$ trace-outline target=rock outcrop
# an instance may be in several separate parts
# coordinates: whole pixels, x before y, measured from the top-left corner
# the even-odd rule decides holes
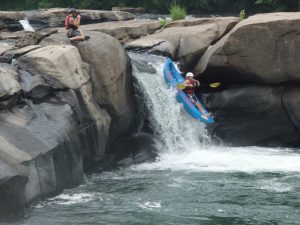
[[[219,79],[230,82],[253,82],[271,84],[299,80],[300,68],[298,65],[300,58],[300,52],[297,50],[300,46],[300,13],[273,13],[271,14],[261,14],[250,17],[241,22],[224,37],[212,47],[208,49],[204,56],[200,60],[194,70],[196,74],[204,73],[200,76],[205,78],[208,73],[211,79]]]
[[[14,12],[0,11],[0,30],[6,29],[12,31],[22,30],[23,29],[21,24],[19,23],[19,19],[20,20],[24,19],[25,15],[23,12]]]
[[[20,12],[6,12],[0,11],[0,30],[6,29],[10,31],[19,31],[23,29],[23,28],[19,21],[27,18],[30,23],[34,29],[38,30],[48,28],[59,27],[63,27],[65,18],[67,14],[68,9],[58,8],[54,8],[50,9],[44,9],[28,11]],[[83,25],[84,24],[97,23],[102,22],[113,21],[130,20],[134,19],[134,15],[127,12],[115,11],[93,10],[78,10],[78,11],[82,17],[81,21]]]
[[[18,81],[19,77],[19,76],[17,72],[17,68],[8,64],[2,63],[0,63],[0,75],[1,73],[0,80],[0,99],[6,97],[12,96],[20,91],[21,87]]]
[[[216,18],[196,19],[180,21],[171,23],[168,28],[164,29],[160,32],[144,37],[126,44],[126,49],[144,49],[150,53],[161,54],[172,58],[181,62],[184,66],[184,70],[188,70],[194,67],[198,60],[204,53],[210,44],[214,43],[230,30],[233,26],[239,22],[239,18],[231,17],[226,18],[218,17]]]
[[[113,123],[111,128],[112,136],[115,136],[122,133],[130,127],[130,124],[133,117],[133,101],[130,96],[131,96],[131,71],[129,70],[130,62],[127,55],[119,42],[110,36],[99,32],[86,32],[91,37],[89,41],[75,43],[82,57],[83,61],[89,64],[91,81],[92,79],[93,93],[96,101],[99,105],[104,107],[109,111],[111,116],[114,118]],[[55,34],[45,39],[40,43],[43,45],[62,44],[70,42],[65,38],[65,34]]]
[[[237,25],[225,36],[215,44],[209,48],[199,61],[194,70],[195,74],[200,74],[198,78],[203,82],[221,81],[225,90],[219,93],[212,93],[207,96],[208,104],[218,120],[213,129],[215,134],[225,142],[235,145],[285,146],[299,147],[300,142],[299,133],[299,121],[297,105],[298,101],[298,85],[300,70],[298,63],[300,59],[300,54],[297,50],[297,46],[300,46],[300,13],[274,13],[256,15],[244,20]]]
[[[221,139],[226,145],[241,146],[252,146],[285,147],[290,146],[295,147],[300,145],[299,132],[291,121],[290,112],[293,112],[292,116],[294,120],[297,120],[297,108],[294,106],[297,101],[289,100],[292,93],[286,93],[286,86],[273,87],[262,85],[252,85],[229,86],[227,90],[217,93],[210,94],[207,98],[207,105],[216,116],[216,123],[209,127],[213,130],[213,135]],[[286,107],[283,107],[282,99],[286,95]]]
[[[81,26],[84,31],[97,31],[105,33],[112,36],[116,38],[123,43],[140,38],[149,34],[151,34],[158,30],[161,26],[159,22],[160,21],[139,21],[134,20],[130,21],[118,21],[114,22],[100,23]]]
[[[69,42],[64,33],[52,35],[40,45],[34,45],[18,48],[1,45],[2,56],[8,58],[12,65],[4,63],[0,64],[0,154],[1,161],[0,184],[0,216],[23,207],[33,201],[58,192],[67,187],[72,187],[83,182],[84,178],[84,171],[90,169],[101,160],[110,140],[113,141],[115,137],[129,131],[134,113],[133,102],[131,94],[131,75],[129,58],[120,43],[112,37],[99,32],[91,32],[89,41],[74,43]],[[49,44],[52,37],[53,43]]]

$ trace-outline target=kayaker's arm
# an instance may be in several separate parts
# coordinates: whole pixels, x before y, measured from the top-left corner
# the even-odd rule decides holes
[[[189,81],[190,80],[185,80],[184,83],[185,86],[188,87],[193,87],[192,83],[191,85]]]

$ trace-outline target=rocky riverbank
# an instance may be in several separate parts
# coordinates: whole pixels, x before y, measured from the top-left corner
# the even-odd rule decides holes
[[[104,152],[108,150],[110,144],[125,134],[130,134],[135,116],[135,97],[132,90],[131,62],[124,48],[165,55],[181,62],[184,71],[193,71],[203,83],[221,81],[221,88],[210,90],[198,90],[208,110],[214,113],[217,122],[208,127],[211,134],[227,144],[238,145],[283,146],[300,147],[300,128],[298,83],[300,68],[298,64],[300,54],[297,50],[300,43],[300,13],[280,13],[256,15],[242,21],[238,18],[232,17],[203,18],[172,22],[163,29],[158,21],[135,21],[133,15],[125,12],[113,12],[86,10],[80,12],[85,22],[82,27],[91,38],[85,42],[72,43],[66,38],[63,26],[64,9],[52,9],[28,12],[0,12],[0,162],[0,211],[2,215],[16,209],[21,209],[33,201],[59,192],[65,188],[76,186],[84,181],[84,171],[102,160]],[[39,31],[33,32],[22,31],[18,21],[25,18]]]

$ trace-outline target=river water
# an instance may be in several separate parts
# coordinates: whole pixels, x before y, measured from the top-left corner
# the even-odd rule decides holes
[[[175,100],[175,91],[166,88],[163,80],[162,73],[164,58],[135,54],[131,54],[134,67],[134,75],[143,94],[148,111],[147,115],[154,137],[157,141],[158,156],[155,162],[145,163],[119,168],[89,176],[85,184],[73,189],[66,190],[57,197],[47,199],[31,207],[24,217],[12,223],[20,225],[34,225],[105,224],[109,225],[120,224],[132,225],[147,224],[176,224],[180,225],[197,224],[300,224],[300,153],[296,150],[253,147],[234,148],[214,145],[207,134],[204,124],[200,123],[189,117]]]

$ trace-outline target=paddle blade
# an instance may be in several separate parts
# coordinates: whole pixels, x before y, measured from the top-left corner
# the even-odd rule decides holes
[[[211,86],[209,87],[216,88],[220,86],[220,83],[212,83],[208,85]]]
[[[182,83],[180,83],[175,86],[179,89],[185,89],[186,87],[186,85]]]

